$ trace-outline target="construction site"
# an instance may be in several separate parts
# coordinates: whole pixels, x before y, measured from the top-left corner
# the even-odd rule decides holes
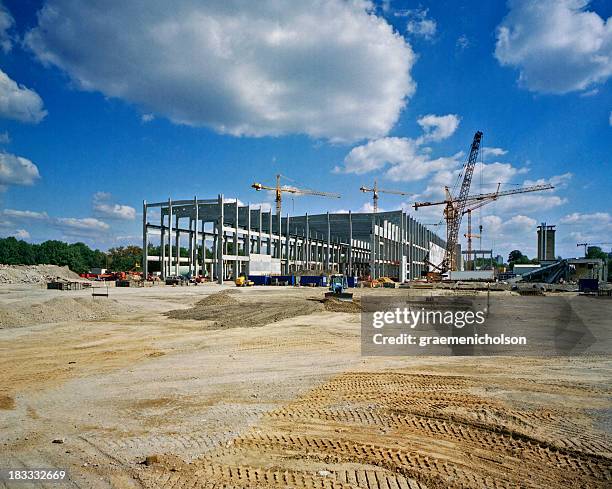
[[[283,193],[336,198],[337,194],[291,186],[253,183],[253,190],[273,192],[277,208],[266,210],[223,195],[142,203],[142,261],[139,272],[118,275],[99,270],[79,276],[68,269],[8,266],[0,270],[0,467],[23,471],[53,469],[64,473],[58,480],[34,483],[0,478],[0,487],[16,487],[203,488],[546,488],[557,487],[606,488],[612,485],[611,333],[612,297],[606,261],[588,258],[558,259],[555,253],[555,226],[544,223],[535,230],[539,262],[502,270],[493,266],[494,251],[477,248],[471,213],[487,204],[516,194],[549,191],[553,185],[544,184],[488,193],[472,193],[471,182],[480,151],[482,132],[475,133],[456,188],[446,188],[442,201],[414,202],[410,210],[378,211],[379,195],[405,193],[372,186],[354,190],[373,195],[372,212],[331,212],[297,215],[282,212]],[[449,349],[423,355],[368,353],[363,339],[369,310],[364,305],[373,301],[421,309],[451,306],[463,310],[482,303],[509,336],[514,329],[529,338],[528,348],[462,353]],[[447,232],[442,236],[419,221],[417,209],[437,205]],[[435,325],[439,337],[447,330]],[[552,354],[538,342],[549,343]]]

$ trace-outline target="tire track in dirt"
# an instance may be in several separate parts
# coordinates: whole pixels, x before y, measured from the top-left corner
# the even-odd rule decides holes
[[[245,434],[206,452],[199,458],[188,463],[172,457],[142,472],[141,480],[146,487],[250,487],[341,488],[348,487],[372,489],[405,488],[504,488],[517,487],[544,488],[565,486],[596,488],[609,487],[612,483],[610,447],[604,435],[591,430],[580,435],[578,426],[563,422],[563,413],[553,413],[543,410],[520,410],[506,404],[498,397],[484,397],[471,392],[496,388],[475,377],[416,374],[394,371],[373,373],[365,372],[342,374],[283,407],[266,413],[258,425]]]

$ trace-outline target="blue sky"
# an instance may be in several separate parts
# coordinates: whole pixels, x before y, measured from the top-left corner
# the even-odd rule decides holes
[[[564,256],[580,255],[576,242],[612,242],[612,218],[609,194],[612,177],[612,4],[601,0],[588,3],[579,0],[488,2],[455,1],[378,3],[310,0],[298,3],[229,1],[150,1],[145,12],[134,1],[82,2],[71,0],[4,0],[0,24],[0,186],[0,233],[38,242],[48,239],[78,240],[102,248],[140,242],[142,201],[223,195],[255,204],[271,204],[271,196],[249,188],[254,181],[273,184],[276,172],[289,176],[288,184],[343,194],[340,200],[304,196],[284,201],[284,212],[297,213],[331,210],[368,210],[370,196],[357,190],[377,178],[380,186],[409,192],[410,196],[381,195],[379,205],[386,211],[441,196],[444,184],[453,183],[476,130],[484,131],[484,169],[477,167],[471,192],[490,191],[500,181],[505,189],[534,182],[552,182],[557,188],[552,192],[507,198],[483,208],[474,220],[483,224],[483,245],[505,255],[514,247],[535,254],[535,226],[542,221],[558,225],[558,253]],[[415,216],[427,224],[440,221],[442,208],[420,209]]]

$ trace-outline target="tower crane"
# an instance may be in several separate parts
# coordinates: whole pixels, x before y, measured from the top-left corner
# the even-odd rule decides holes
[[[269,186],[256,182],[251,185],[251,187],[258,191],[265,190],[270,190],[275,192],[276,211],[277,215],[281,216],[281,211],[282,193],[288,193],[300,195],[310,195],[334,198],[340,198],[340,194],[307,189],[302,189],[291,186],[281,185],[280,180],[283,175],[277,174],[276,177],[276,187]]]
[[[587,251],[588,247],[594,246],[607,245],[612,245],[612,242],[601,242],[599,243],[579,243],[578,242],[577,247],[583,246],[584,248],[584,252],[586,258],[587,255]]]
[[[372,187],[361,186],[360,189],[363,192],[372,192],[373,196],[373,212],[376,213],[378,212],[378,205],[379,193],[383,193],[399,195],[409,195],[409,193],[401,191],[393,190],[382,189],[378,188],[376,179],[374,182],[374,186]]]
[[[471,260],[472,242],[472,238],[481,236],[472,234],[471,217],[471,212],[504,196],[555,189],[553,185],[547,184],[533,185],[505,191],[499,191],[500,185],[499,183],[496,192],[472,195],[468,197],[465,202],[465,208],[462,213],[467,215],[467,223],[468,227],[467,232],[464,236],[467,238],[467,255],[468,261]],[[415,209],[421,207],[437,205],[452,205],[448,198],[444,200],[433,202],[423,202],[414,204]],[[448,215],[445,209],[445,217]],[[448,216],[447,218],[447,228],[448,226]]]

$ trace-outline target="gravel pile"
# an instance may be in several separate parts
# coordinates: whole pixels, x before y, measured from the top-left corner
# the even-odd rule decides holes
[[[63,267],[55,265],[0,265],[0,284],[42,284],[54,280],[82,280],[79,275],[71,271],[67,266]]]
[[[130,308],[112,299],[94,299],[90,297],[81,297],[79,298],[57,298],[41,303],[23,305],[15,304],[0,307],[0,328],[8,328],[77,320],[88,321],[108,318],[122,313],[129,312]]]

